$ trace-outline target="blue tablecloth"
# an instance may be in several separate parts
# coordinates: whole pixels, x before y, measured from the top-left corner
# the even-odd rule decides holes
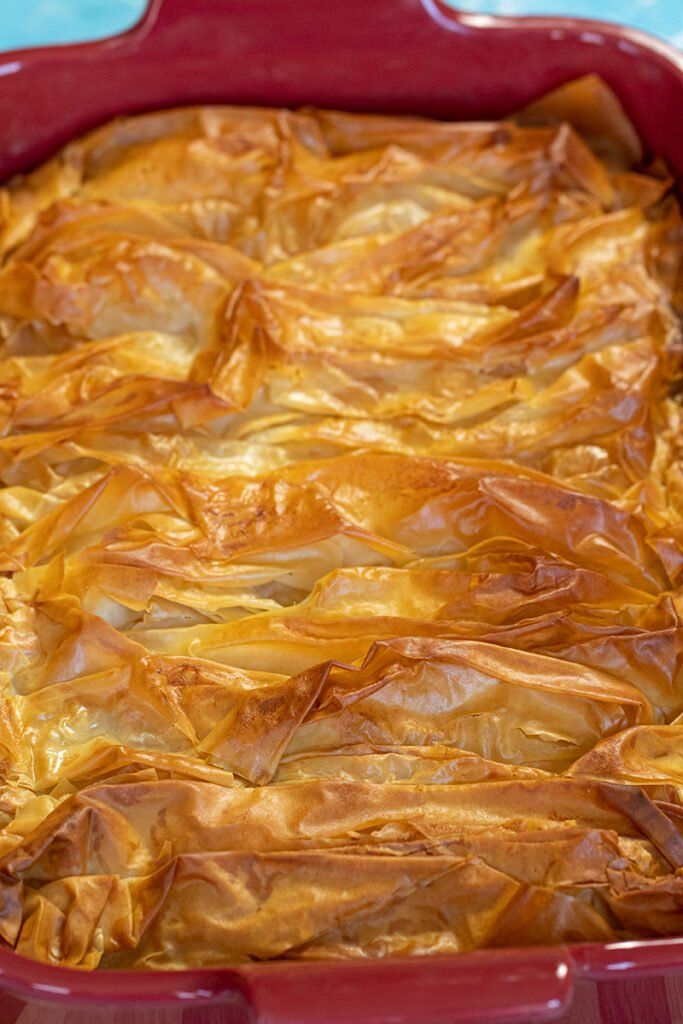
[[[138,21],[147,0],[22,0],[12,3],[6,0],[0,24],[0,50],[42,44],[77,41],[96,38],[120,32]],[[648,30],[672,41],[683,48],[683,0],[457,0],[452,6],[483,13],[518,14],[570,14],[618,21]],[[340,16],[343,11],[343,2],[340,6]]]

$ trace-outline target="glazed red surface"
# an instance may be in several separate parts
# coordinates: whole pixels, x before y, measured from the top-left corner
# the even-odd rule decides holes
[[[194,102],[221,101],[282,106],[308,104],[356,110],[413,112],[448,118],[485,118],[504,115],[563,82],[592,71],[600,74],[618,93],[652,152],[664,156],[679,171],[683,170],[683,55],[643,34],[593,22],[564,19],[499,19],[459,15],[435,0],[259,0],[258,5],[251,0],[154,0],[142,23],[124,35],[97,43],[19,52],[0,57],[0,177],[31,166],[78,133],[117,114]]]
[[[497,19],[457,14],[433,0],[233,0],[154,0],[141,24],[118,38],[89,44],[0,55],[0,178],[31,167],[73,136],[118,114],[189,103],[215,101],[283,106],[310,104],[354,110],[410,112],[455,119],[503,116],[563,82],[590,72],[599,73],[619,96],[651,152],[663,156],[680,176],[683,172],[683,55],[642,34],[598,23],[564,19]],[[351,1024],[507,1024],[558,1019],[567,1024],[678,1024],[683,1021],[683,939],[611,946],[493,951],[456,957],[358,963],[257,965],[165,974],[89,973],[37,964],[0,948],[0,1024],[79,1024],[95,1020],[100,1024]]]

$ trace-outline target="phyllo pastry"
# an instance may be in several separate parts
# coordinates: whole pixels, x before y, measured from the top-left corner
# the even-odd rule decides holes
[[[499,123],[445,123],[409,117],[203,106],[123,118],[93,132],[0,193],[0,679],[0,941],[43,962],[89,968],[177,968],[245,961],[447,953],[496,946],[630,939],[683,933],[683,490],[680,314],[683,308],[683,226],[667,170],[647,159],[618,102],[599,81],[585,78]]]

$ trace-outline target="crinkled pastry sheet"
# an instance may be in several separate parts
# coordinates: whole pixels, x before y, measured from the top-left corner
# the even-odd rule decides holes
[[[304,959],[463,951],[482,947],[657,936],[683,933],[683,561],[681,427],[682,220],[664,167],[645,162],[633,130],[607,88],[587,78],[538,103],[516,121],[468,125],[332,112],[203,107],[124,118],[95,131],[1,194],[0,362],[0,755],[0,938],[12,949],[53,964],[160,969],[272,958]]]

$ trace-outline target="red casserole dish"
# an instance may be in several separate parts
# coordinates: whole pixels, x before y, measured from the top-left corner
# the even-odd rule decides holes
[[[160,107],[210,101],[287,106],[307,104],[353,110],[414,113],[458,119],[501,117],[564,82],[594,71],[616,91],[651,153],[663,156],[680,177],[683,173],[683,55],[644,34],[595,22],[566,19],[502,19],[456,13],[435,0],[351,0],[342,6],[329,0],[261,0],[258,10],[247,0],[154,0],[142,21],[125,35],[91,44],[17,52],[0,56],[0,178],[31,167],[73,136],[116,115]],[[493,951],[450,957],[353,963],[251,965],[160,974],[87,972],[44,966],[0,948],[0,1024],[77,1024],[95,1019],[102,1024],[252,1024],[487,1024],[559,1020],[567,1024],[676,1024],[683,1021],[683,939],[587,946]]]

